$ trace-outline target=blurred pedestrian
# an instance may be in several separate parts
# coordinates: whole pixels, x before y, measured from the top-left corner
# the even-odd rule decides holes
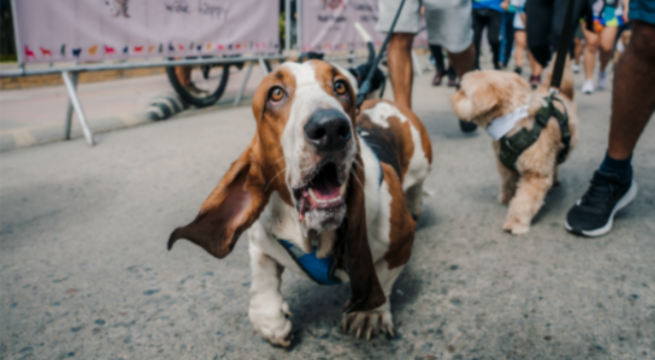
[[[527,17],[526,28],[528,47],[532,55],[535,59],[542,67],[546,67],[551,58],[553,53],[557,48],[559,44],[565,18],[567,8],[568,0],[527,0],[525,7],[525,12]],[[579,19],[589,12],[592,0],[570,0],[574,2],[573,15],[572,19],[574,28]],[[574,33],[572,31],[567,40],[570,47]],[[541,78],[541,73],[534,74],[539,82]]]
[[[576,24],[576,29],[575,34],[573,40],[574,47],[573,54],[573,60],[572,69],[574,73],[578,73],[580,70],[580,59],[582,54],[583,46],[584,34],[583,29],[586,25],[582,19],[579,24]]]
[[[492,52],[494,69],[500,70],[500,31],[502,22],[503,10],[500,5],[502,0],[473,0],[472,9],[472,14],[474,37],[474,42],[476,53],[475,68],[480,69],[479,63],[481,42],[483,30],[487,28],[487,39]]]
[[[631,41],[616,68],[612,96],[612,108],[608,147],[604,159],[599,168],[594,174],[587,192],[575,204],[569,211],[566,218],[565,228],[573,233],[585,236],[599,236],[605,234],[611,230],[615,213],[628,204],[637,196],[637,186],[633,178],[631,160],[635,146],[645,127],[655,110],[655,45],[655,3],[651,0],[630,0],[628,16],[633,23]]]
[[[501,6],[504,11],[502,16],[501,31],[500,61],[502,69],[508,68],[514,44],[514,28],[513,24],[516,11],[515,7],[510,5],[509,0],[503,0]]]
[[[425,9],[425,17],[429,44],[439,45],[447,50],[449,62],[453,66],[457,75],[460,79],[467,72],[474,68],[475,60],[475,49],[472,43],[473,36],[471,12],[471,0],[453,0],[447,3],[440,0],[406,0],[393,33],[390,38],[387,59],[395,101],[400,104],[411,108],[411,101],[413,74],[411,56],[411,49],[414,36],[419,31],[420,12],[421,2]],[[388,33],[400,4],[400,0],[379,0],[379,19],[375,30]],[[471,123],[460,121],[460,128],[465,132],[474,131],[477,127]]]
[[[527,48],[527,38],[525,28],[525,24],[527,20],[524,9],[525,0],[513,0],[509,1],[505,1],[501,4],[503,8],[512,6],[515,10],[515,13],[513,25],[516,46],[515,51],[515,61],[516,65],[514,71],[521,76],[524,62],[525,54],[526,49],[531,72],[529,82],[533,88],[539,84],[540,80],[540,76],[542,69],[541,65],[536,61]]]
[[[432,86],[439,86],[442,82],[443,77],[446,76],[448,77],[448,87],[455,87],[457,84],[457,75],[451,63],[446,70],[443,51],[441,46],[437,45],[429,45],[430,52],[435,62],[436,73],[432,81]]]
[[[598,88],[602,89],[607,86],[607,78],[606,67],[612,58],[614,45],[617,38],[619,26],[628,22],[628,0],[596,0],[592,6],[593,16],[593,30],[584,29],[585,41],[586,45],[583,63],[585,74],[585,81],[581,89],[584,94],[592,94],[595,89],[593,78],[596,62],[596,53],[599,52]]]

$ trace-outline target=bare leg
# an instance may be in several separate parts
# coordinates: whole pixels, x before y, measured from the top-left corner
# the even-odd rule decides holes
[[[524,65],[524,53],[526,49],[527,45],[527,39],[526,32],[518,29],[515,33],[515,54],[516,66],[520,68]]]
[[[574,41],[574,62],[577,66],[580,62],[580,58],[582,54],[583,44],[582,46],[582,41],[579,37],[575,37],[573,41]]]
[[[598,48],[599,42],[599,36],[595,33],[583,28],[586,43],[584,51],[584,57],[583,61],[585,73],[585,77],[587,80],[593,78],[593,72],[595,67],[596,57],[596,53]]]
[[[459,53],[454,53],[448,52],[449,63],[453,65],[458,77],[461,81],[462,76],[467,72],[473,70],[475,63],[475,58],[476,52],[473,42],[467,49]]]
[[[536,76],[540,76],[542,72],[543,68],[539,62],[535,59],[530,51],[528,51],[528,57],[530,64],[532,74]]]
[[[553,181],[552,174],[546,175],[524,174],[519,183],[515,197],[511,200],[509,211],[502,229],[510,232],[515,235],[529,233],[530,224],[531,220],[541,207],[547,191],[551,188]]]
[[[633,26],[633,31],[631,41],[624,55],[620,60],[614,78],[614,85],[612,99],[612,111],[608,150],[608,156],[621,161],[630,157],[641,134],[649,119],[655,110],[655,63],[655,25],[635,20]]]
[[[389,70],[395,101],[398,103],[411,108],[411,99],[413,76],[413,72],[411,56],[411,50],[414,34],[408,33],[394,33],[391,37],[389,42],[388,57],[388,62]]]
[[[618,26],[613,26],[609,27],[605,27],[601,33],[599,42],[600,46],[600,70],[603,71],[605,70],[607,65],[611,59],[613,54],[612,49],[613,51],[614,43],[618,30]]]

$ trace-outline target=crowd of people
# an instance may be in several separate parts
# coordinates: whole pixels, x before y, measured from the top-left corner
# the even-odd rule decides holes
[[[579,60],[582,53],[585,79],[581,89],[585,94],[593,93],[596,87],[603,88],[608,85],[607,68],[618,40],[622,39],[617,48],[625,51],[616,65],[613,84],[611,121],[608,145],[604,159],[592,178],[590,187],[568,212],[565,224],[566,229],[578,235],[595,236],[604,234],[610,231],[615,213],[635,198],[637,186],[633,179],[631,160],[636,143],[655,109],[655,0],[571,0],[573,4],[572,29],[579,29],[565,36],[574,58],[573,70],[579,70]],[[541,83],[541,73],[551,59],[560,42],[563,26],[566,20],[567,0],[406,0],[389,43],[388,56],[389,74],[396,102],[411,108],[412,78],[411,48],[414,35],[419,29],[419,17],[424,13],[431,53],[435,60],[437,72],[432,82],[435,86],[440,85],[444,76],[448,76],[448,86],[454,86],[468,72],[480,68],[480,49],[484,28],[487,32],[487,40],[493,56],[493,67],[499,70],[507,67],[513,47],[515,59],[515,72],[522,74],[526,51],[531,70],[530,83],[534,88]],[[402,0],[379,0],[380,16],[377,26],[378,31],[387,32]],[[476,124],[459,120],[462,132],[476,132]],[[593,80],[597,52],[599,59],[598,83]],[[447,53],[448,63],[446,67],[443,51]]]
[[[628,19],[628,0],[591,0],[582,12],[578,22],[574,25],[576,29],[570,54],[574,59],[573,71],[580,72],[580,61],[582,57],[585,80],[581,87],[581,91],[586,94],[591,94],[597,89],[607,88],[607,67],[612,59],[617,60],[615,53],[622,53],[631,33],[631,24]],[[528,48],[526,29],[527,18],[525,10],[526,0],[473,0],[472,5],[472,13],[473,41],[476,51],[475,69],[480,69],[481,47],[485,28],[487,42],[491,51],[493,68],[497,70],[507,69],[514,54],[514,71],[521,76],[527,56],[530,71],[529,82],[534,89],[540,84],[543,65],[534,58]],[[454,87],[457,83],[454,68],[450,65],[446,67],[441,45],[430,44],[431,57],[434,61],[437,70],[432,82],[433,86],[439,86],[444,76],[448,76],[448,86]],[[598,56],[599,67],[596,83],[593,77]],[[549,36],[544,33],[536,33],[543,40]]]

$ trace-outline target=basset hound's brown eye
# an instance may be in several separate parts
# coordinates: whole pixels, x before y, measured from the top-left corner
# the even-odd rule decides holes
[[[275,87],[270,91],[269,96],[270,100],[274,101],[275,102],[281,101],[284,97],[285,94],[283,90],[279,87]]]
[[[341,80],[339,80],[335,82],[334,87],[335,92],[340,95],[343,95],[347,93],[347,87],[345,83]]]

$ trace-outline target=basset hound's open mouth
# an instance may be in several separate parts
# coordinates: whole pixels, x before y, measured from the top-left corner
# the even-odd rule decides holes
[[[326,162],[320,166],[305,186],[293,190],[296,201],[296,205],[300,221],[304,221],[306,214],[315,210],[324,212],[339,210],[345,206],[345,198],[347,190],[347,181],[340,181],[339,170],[337,166],[334,162]]]

